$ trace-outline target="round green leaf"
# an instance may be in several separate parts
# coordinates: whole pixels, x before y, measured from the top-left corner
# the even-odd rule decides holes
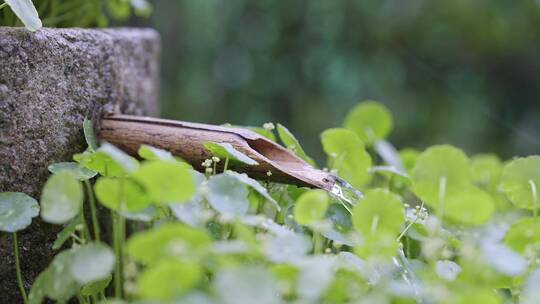
[[[416,150],[411,148],[406,148],[399,151],[399,154],[406,172],[410,173],[414,167],[419,154],[421,153]]]
[[[496,155],[488,154],[479,154],[471,157],[472,178],[475,183],[480,186],[490,191],[495,191],[500,181],[501,176],[502,172],[502,164],[500,160]]]
[[[534,217],[527,217],[520,219],[514,223],[512,225],[505,235],[504,242],[510,247],[514,250],[518,252],[523,254],[528,246],[532,246],[536,245],[540,243],[540,218]]]
[[[404,219],[403,210],[403,206],[400,197],[384,189],[375,189],[367,192],[364,199],[357,204],[353,209],[352,220],[354,227],[363,235],[377,234],[382,233],[395,235],[399,234],[401,225]]]
[[[506,165],[503,170],[501,185],[504,191],[513,204],[519,208],[536,209],[540,208],[540,200],[538,196],[540,189],[540,156],[530,156],[528,157],[515,159]]]
[[[391,131],[393,124],[392,116],[388,109],[381,103],[374,101],[366,101],[359,104],[349,112],[345,119],[344,127],[355,132],[366,145],[372,145],[375,141],[386,138],[386,137]]]
[[[187,200],[193,196],[195,192],[195,187],[192,175],[185,165],[177,162],[165,161],[153,161],[145,163],[133,174],[133,178],[143,186],[151,200],[157,203],[181,202]]]
[[[81,208],[83,199],[83,190],[81,184],[70,171],[60,171],[60,172],[53,174],[46,183],[43,189],[41,197],[41,216],[44,221],[55,224],[65,223],[77,216]]]
[[[331,168],[337,170],[337,174],[352,184],[355,188],[359,188],[369,181],[371,177],[369,170],[371,166],[371,158],[366,151],[362,142],[356,134],[350,130],[338,128],[325,130],[321,135],[321,139],[324,151],[328,155]]]
[[[30,225],[33,217],[37,216],[39,213],[39,206],[36,200],[26,194],[17,192],[2,192],[0,195],[0,231],[9,232],[16,232],[24,229]]]
[[[249,165],[257,165],[257,162],[241,152],[235,149],[231,144],[227,143],[222,143],[208,142],[204,144],[205,148],[209,150],[213,155],[218,157],[224,160],[227,158],[232,161],[237,161]]]
[[[55,256],[52,262],[40,276],[43,275],[44,286],[43,287],[47,296],[54,300],[61,302],[66,302],[78,292],[80,287],[76,280],[72,276],[69,270],[73,261],[74,256],[77,249],[70,249],[61,252]]]
[[[96,182],[94,186],[94,191],[99,201],[108,208],[114,210],[126,210],[135,211],[143,209],[149,205],[150,201],[145,192],[137,183],[132,180],[124,178],[115,178],[101,177]]]
[[[81,247],[75,252],[70,269],[71,274],[75,280],[81,284],[85,284],[103,279],[110,275],[115,263],[115,256],[112,250],[106,245],[99,243],[90,243]]]
[[[236,178],[225,174],[219,174],[211,177],[208,181],[207,186],[208,190],[206,194],[206,197],[211,206],[220,213],[244,214],[249,210],[248,191],[244,183],[243,183]]]
[[[216,275],[213,284],[221,303],[228,304],[249,304],[253,303],[270,304],[277,304],[282,302],[279,296],[278,287],[270,271],[257,265],[252,267],[244,266],[229,267],[221,269]]]
[[[325,191],[317,189],[318,190],[311,190],[301,195],[296,202],[294,208],[294,215],[295,219],[299,224],[304,225],[308,225],[313,223],[322,219],[327,209],[329,199],[327,194]]]
[[[437,208],[440,196],[444,199],[450,192],[456,193],[462,188],[469,185],[471,181],[471,173],[469,161],[466,155],[459,149],[449,145],[432,146],[427,149],[418,156],[415,166],[412,171],[411,177],[413,184],[413,192],[431,206]]]
[[[56,173],[62,171],[68,171],[72,173],[77,179],[81,181],[88,180],[92,178],[97,175],[97,172],[90,170],[75,162],[61,162],[59,163],[55,163],[48,166],[48,170],[52,173]]]
[[[144,271],[141,275],[137,283],[137,292],[142,298],[151,299],[168,300],[182,295],[195,286],[201,280],[203,273],[199,265],[195,263],[182,262],[178,260],[169,259],[161,261]]]
[[[490,195],[474,186],[470,185],[471,186],[465,186],[448,194],[444,204],[444,215],[453,221],[458,223],[470,225],[478,225],[487,222],[491,217],[495,210],[493,200]]]
[[[145,263],[157,262],[161,257],[174,256],[181,254],[187,255],[192,254],[196,255],[199,250],[204,248],[211,244],[210,236],[203,230],[192,228],[180,223],[167,223],[153,229],[134,234],[127,242],[127,252],[134,260]]]

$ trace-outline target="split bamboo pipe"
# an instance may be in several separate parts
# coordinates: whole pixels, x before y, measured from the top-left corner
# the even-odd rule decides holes
[[[258,165],[247,165],[230,162],[229,168],[239,172],[243,172],[256,179],[292,184],[314,188],[320,188],[335,193],[336,185],[341,180],[330,173],[316,169],[281,146],[254,132],[246,129],[145,117],[116,114],[106,114],[102,119],[99,134],[101,139],[113,144],[132,155],[136,155],[140,145],[145,144],[166,150],[180,157],[191,164],[195,169],[203,171],[202,162],[212,157],[212,153],[203,146],[205,142],[229,143],[236,149],[256,161]]]

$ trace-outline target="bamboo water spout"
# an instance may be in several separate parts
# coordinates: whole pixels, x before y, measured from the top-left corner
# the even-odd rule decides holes
[[[323,189],[340,196],[339,192],[344,181],[328,172],[316,169],[281,146],[256,133],[246,129],[162,119],[147,117],[113,114],[108,114],[103,117],[99,134],[100,138],[135,156],[140,145],[145,144],[167,150],[188,162],[197,170],[203,170],[202,163],[205,159],[211,158],[212,154],[204,146],[204,142],[229,143],[236,149],[256,161],[257,165],[245,165],[231,164],[230,168],[236,171],[246,173],[253,178]],[[269,177],[268,172],[272,172]]]

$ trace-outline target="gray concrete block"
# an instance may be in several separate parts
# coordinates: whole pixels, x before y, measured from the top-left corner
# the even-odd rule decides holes
[[[17,28],[0,27],[0,191],[21,191],[39,199],[40,190],[48,176],[47,166],[51,163],[70,160],[73,153],[84,151],[85,145],[82,129],[84,116],[98,118],[104,105],[118,107],[122,113],[156,115],[158,110],[160,38],[156,31],[149,29],[43,29],[33,33]],[[26,287],[30,286],[36,275],[47,266],[54,253],[51,248],[59,227],[46,224],[36,218],[30,228],[20,234],[23,275]],[[0,233],[0,303],[20,303],[20,298],[16,283],[11,238],[8,234]]]

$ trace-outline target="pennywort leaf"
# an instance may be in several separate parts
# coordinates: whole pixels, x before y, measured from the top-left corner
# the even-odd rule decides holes
[[[248,211],[249,207],[248,195],[248,191],[245,184],[238,179],[238,178],[231,175],[223,174],[211,176],[207,183],[207,190],[206,197],[210,205],[217,211],[221,213],[227,213],[239,215],[244,214]]]
[[[153,161],[145,163],[135,172],[132,175],[135,181],[139,183],[145,190],[151,200],[159,204],[165,204],[171,202],[182,202],[187,200],[193,196],[195,192],[195,187],[192,175],[186,165],[177,162],[167,161]]]
[[[375,101],[365,101],[360,103],[349,112],[345,119],[344,127],[356,133],[359,137],[366,145],[370,146],[377,141],[385,138],[390,132],[393,126],[393,122],[391,114],[383,104]]]
[[[82,205],[83,197],[83,190],[81,184],[70,171],[61,171],[60,172],[53,174],[47,181],[43,189],[41,197],[41,216],[44,221],[55,224],[60,224],[65,223],[77,216],[79,213]]]
[[[371,176],[369,169],[371,166],[371,158],[366,151],[362,142],[356,134],[350,130],[339,128],[325,130],[321,135],[321,141],[325,152],[329,158],[329,165],[332,169],[336,170],[338,175],[348,181],[356,188],[360,188],[370,180]]]
[[[329,198],[326,192],[322,190],[310,190],[299,197],[294,207],[294,217],[297,222],[302,225],[308,225],[313,223],[322,219],[326,211],[328,206]]]
[[[71,272],[71,276],[80,284],[86,284],[107,278],[110,274],[114,266],[115,260],[115,256],[112,250],[107,246],[101,243],[89,243],[79,248],[75,253],[71,264],[69,270]]]
[[[39,213],[39,206],[36,200],[26,194],[18,192],[0,192],[0,231],[9,232],[16,232],[24,229],[30,225],[33,217],[37,216]]]
[[[535,209],[540,209],[540,200],[538,196],[538,193],[540,189],[540,156],[528,156],[530,157],[516,159],[510,162],[504,167],[502,175],[501,185],[504,191],[513,204],[518,208]]]
[[[68,171],[72,173],[77,179],[81,181],[88,180],[96,176],[97,172],[88,169],[75,162],[62,162],[58,163],[54,163],[48,166],[48,170],[52,173],[56,173],[62,171]]]

